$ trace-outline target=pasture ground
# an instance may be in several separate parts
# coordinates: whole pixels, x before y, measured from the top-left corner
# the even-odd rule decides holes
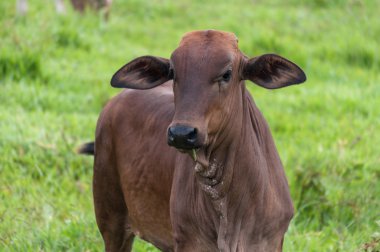
[[[308,75],[307,84],[274,91],[268,91],[247,82],[255,100],[269,122],[286,170],[296,211],[285,240],[284,251],[380,251],[380,211],[380,45],[380,2],[373,0],[288,0],[186,1],[148,0],[114,1],[109,23],[102,21],[100,15],[90,12],[82,16],[69,9],[65,16],[56,16],[52,2],[43,0],[29,1],[30,12],[24,17],[16,17],[14,1],[0,1],[0,251],[101,251],[104,247],[94,219],[91,187],[92,158],[75,154],[76,146],[93,139],[97,117],[106,101],[120,91],[109,87],[110,76],[122,65],[135,57],[150,54],[168,58],[184,33],[191,30],[211,28],[235,32],[239,39],[240,49],[250,56],[271,52],[287,57],[301,66]],[[157,251],[150,245],[137,240],[133,251]]]

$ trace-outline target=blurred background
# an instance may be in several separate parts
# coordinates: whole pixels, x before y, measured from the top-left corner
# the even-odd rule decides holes
[[[110,6],[88,4],[79,11],[73,9],[72,1],[31,0],[23,10],[19,1],[0,1],[0,251],[103,251],[103,243],[95,222],[91,190],[92,158],[77,155],[75,150],[82,142],[93,140],[97,117],[105,103],[120,90],[111,88],[109,81],[113,73],[127,62],[138,56],[153,55],[168,58],[185,32],[201,29],[216,29],[234,32],[238,36],[240,49],[250,57],[270,52],[279,54],[302,66],[308,77],[306,84],[273,91],[265,90],[250,83],[246,84],[269,123],[287,173],[296,212],[285,239],[284,251],[380,251],[380,55],[380,0],[244,0],[231,1],[209,0],[178,1],[155,0],[114,0]],[[133,251],[157,251],[150,245],[137,240]]]

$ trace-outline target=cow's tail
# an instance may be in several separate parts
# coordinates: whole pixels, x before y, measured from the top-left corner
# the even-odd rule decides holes
[[[94,142],[90,142],[86,143],[80,146],[77,151],[79,154],[90,155],[94,155],[95,151],[95,149]]]

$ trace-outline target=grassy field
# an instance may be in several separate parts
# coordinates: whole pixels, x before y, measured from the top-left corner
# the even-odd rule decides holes
[[[212,28],[234,32],[239,38],[240,49],[250,56],[273,52],[289,58],[301,66],[309,76],[305,85],[273,91],[268,91],[247,83],[258,105],[269,122],[287,173],[296,213],[285,239],[284,251],[380,251],[380,43],[380,2],[376,0],[268,0],[211,1],[115,0],[109,22],[105,23],[98,14],[89,12],[82,16],[70,10],[63,16],[56,16],[52,1],[34,0],[29,3],[30,10],[26,17],[16,17],[14,1],[0,1],[0,251],[102,251],[103,243],[95,222],[91,191],[92,159],[75,154],[75,148],[83,142],[93,139],[97,117],[106,101],[121,90],[111,89],[109,84],[110,76],[122,65],[135,57],[148,54],[168,57],[184,33],[191,30]],[[150,245],[138,240],[133,251],[157,251]]]

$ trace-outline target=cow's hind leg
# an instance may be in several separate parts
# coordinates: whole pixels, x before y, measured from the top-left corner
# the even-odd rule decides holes
[[[105,244],[105,250],[110,252],[119,251],[131,251],[134,237],[128,222],[128,210],[124,200],[123,194],[120,185],[119,177],[114,166],[108,164],[113,162],[104,162],[108,160],[104,157],[102,158],[100,153],[96,157],[94,167],[93,188],[95,212],[97,223]]]

